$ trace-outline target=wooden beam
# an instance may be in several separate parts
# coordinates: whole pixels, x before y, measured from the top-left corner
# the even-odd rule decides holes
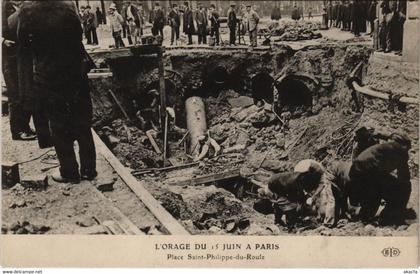
[[[140,230],[136,225],[129,220],[127,216],[122,213],[117,207],[113,205],[111,201],[106,197],[98,190],[93,186],[90,184],[86,184],[86,185],[91,191],[94,195],[94,199],[98,202],[104,201],[106,211],[110,212],[110,213],[114,219],[119,225],[124,232],[125,234],[132,235],[145,235],[145,233]]]
[[[162,153],[158,145],[154,139],[151,133],[152,130],[148,130],[147,132],[146,130],[146,135],[148,138],[156,153],[160,154]]]
[[[211,174],[199,177],[194,178],[184,181],[178,183],[174,183],[175,185],[184,186],[186,185],[191,186],[201,185],[211,183],[222,180],[229,179],[237,178],[241,177],[239,168],[236,169],[227,171],[224,172]]]
[[[127,113],[118,99],[112,90],[109,89],[109,93],[110,93],[113,99],[123,114],[126,119],[130,121],[130,119]]]
[[[105,158],[131,190],[135,193],[142,202],[150,211],[168,232],[173,235],[189,235],[190,233],[169,213],[164,209],[161,205],[147,190],[144,186],[142,182],[137,180],[130,172],[127,168],[122,165],[121,163],[101,140],[93,129],[92,132],[97,150]]]
[[[163,140],[162,144],[164,145],[163,152],[164,150],[163,157],[163,165],[165,168],[166,156],[167,148],[164,146],[168,145],[166,143],[167,129],[166,123],[167,125],[166,112],[166,97],[164,67],[163,58],[163,54],[164,50],[161,46],[158,53],[158,62],[159,82],[160,104],[160,115],[161,127],[163,135]]]

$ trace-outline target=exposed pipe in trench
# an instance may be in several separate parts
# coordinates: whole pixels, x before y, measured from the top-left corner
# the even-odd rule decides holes
[[[199,148],[198,144],[200,136],[205,135],[207,129],[205,109],[203,99],[197,96],[194,96],[187,99],[185,103],[186,117],[187,124],[187,128],[189,131],[190,140],[189,153],[194,157],[199,154]]]
[[[363,61],[361,61],[350,74],[348,80],[347,79],[347,84],[351,89],[363,94],[376,98],[382,99],[385,100],[391,100],[392,98],[392,94],[389,94],[373,90],[371,88],[364,86],[362,86],[362,82],[360,74],[361,69],[363,65]],[[418,105],[420,101],[416,98],[404,96],[403,96],[397,100],[401,101],[400,102],[408,104],[414,104]]]

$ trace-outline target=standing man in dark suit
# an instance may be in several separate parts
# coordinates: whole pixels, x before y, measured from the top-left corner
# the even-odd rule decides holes
[[[210,36],[213,37],[215,36],[215,44],[218,45],[219,45],[220,36],[219,27],[220,29],[219,14],[216,10],[216,8],[214,4],[211,4],[210,9],[210,13],[209,18],[211,25]]]
[[[86,28],[88,40],[88,44],[97,45],[98,45],[97,30],[96,32],[97,24],[97,18],[96,18],[94,13],[91,12],[91,7],[89,6],[87,6],[85,11],[86,13]]]
[[[356,37],[359,37],[361,32],[363,31],[363,24],[365,24],[365,19],[364,15],[363,4],[359,1],[354,1],[351,7],[351,14],[352,22],[353,32]]]
[[[200,43],[206,44],[207,26],[207,18],[206,13],[202,4],[199,4],[199,9],[196,14],[196,19],[198,38],[198,44],[202,44]]]
[[[184,2],[185,9],[184,11],[183,30],[186,35],[187,33],[188,39],[188,45],[192,45],[192,36],[195,31],[194,23],[194,19],[192,10],[190,9],[189,4],[188,2]]]
[[[232,45],[236,45],[236,29],[238,21],[237,18],[235,10],[235,5],[236,4],[232,3],[228,11],[228,25],[230,32],[230,39],[229,44]]]
[[[34,90],[39,102],[47,112],[55,148],[60,165],[59,172],[52,177],[55,181],[63,183],[78,183],[81,179],[92,180],[97,176],[96,167],[96,154],[91,130],[92,118],[92,110],[87,73],[93,66],[93,62],[89,59],[82,42],[82,28],[73,2],[61,0],[53,1],[29,1],[24,3],[19,15],[18,40],[22,46],[33,52],[33,74]],[[74,149],[74,141],[78,141],[80,161],[80,172]]]
[[[13,140],[34,140],[36,137],[30,128],[29,124],[31,115],[30,113],[24,110],[22,101],[21,101],[20,96],[18,78],[17,41],[17,8],[10,0],[5,0],[2,4],[2,70],[7,89],[7,93],[9,109],[10,128]]]
[[[96,9],[96,16],[98,24],[99,25],[105,24],[104,23],[104,17],[98,6]]]
[[[174,42],[174,40],[176,45],[179,39],[180,23],[180,17],[177,4],[173,4],[172,10],[170,12],[168,16],[169,17],[169,21],[171,28],[171,44],[172,46]]]
[[[378,5],[377,0],[374,0],[369,3],[369,5],[367,15],[367,20],[369,21],[370,27],[370,35],[373,36],[374,30],[374,23],[377,17],[376,15],[377,3]]]
[[[165,17],[164,13],[161,8],[159,3],[157,2],[156,1],[155,5],[153,17],[153,23],[152,32],[155,36],[159,34],[162,36],[162,40],[164,38],[163,31],[164,26],[165,22]]]

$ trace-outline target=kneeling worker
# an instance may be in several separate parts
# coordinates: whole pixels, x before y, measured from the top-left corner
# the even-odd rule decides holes
[[[381,199],[385,200],[386,205],[380,214],[379,219],[380,224],[384,225],[393,224],[403,224],[405,216],[406,208],[411,192],[411,186],[409,169],[408,164],[409,157],[408,152],[411,147],[411,143],[407,136],[399,134],[392,134],[389,141],[369,147],[358,155],[352,163],[344,164],[335,167],[332,172],[335,177],[334,181],[339,185],[344,195],[345,199],[349,198],[350,205],[355,206],[360,206],[359,218],[363,221],[370,221],[375,215],[380,205]],[[397,177],[391,174],[395,169],[397,172]]]
[[[311,160],[303,160],[297,164],[293,172],[286,172],[274,175],[270,179],[268,183],[267,188],[263,188],[259,190],[260,197],[268,197],[272,200],[275,200],[274,207],[276,222],[289,226],[293,226],[296,221],[298,214],[300,214],[306,201],[307,194],[311,193],[317,189],[321,180],[323,173],[323,167],[315,161]],[[282,216],[286,216],[286,222],[282,221]]]

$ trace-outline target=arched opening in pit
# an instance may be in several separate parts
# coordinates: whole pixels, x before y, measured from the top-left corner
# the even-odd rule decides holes
[[[213,68],[208,68],[202,72],[202,81],[203,85],[202,88],[202,92],[207,94],[210,95],[215,95],[222,90],[229,88],[229,82],[230,76],[228,71],[225,66],[220,66],[220,65]]]
[[[249,77],[246,65],[244,64],[239,64],[238,66],[231,70],[230,75],[230,84],[231,88],[237,92],[241,93],[245,91],[247,86],[247,84],[249,81]]]
[[[291,76],[286,77],[280,82],[275,85],[278,91],[278,96],[279,106],[282,111],[294,111],[298,108],[307,108],[312,107],[313,96],[312,92],[305,82],[298,78]]]
[[[251,82],[252,96],[254,100],[254,103],[258,103],[256,102],[263,100],[271,104],[274,100],[273,91],[273,85],[274,79],[267,73],[263,72],[256,74],[253,78],[252,76]]]

